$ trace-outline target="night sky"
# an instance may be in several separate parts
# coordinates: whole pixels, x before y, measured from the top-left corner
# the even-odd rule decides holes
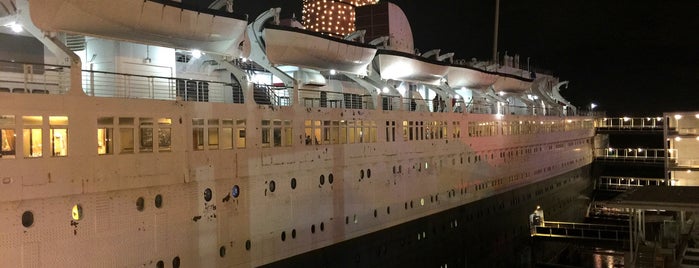
[[[588,107],[592,101],[599,105],[595,110],[604,110],[610,116],[634,115],[640,116],[685,110],[699,110],[699,0],[672,0],[616,1],[594,0],[553,1],[549,0],[525,1],[501,0],[500,9],[499,51],[519,54],[524,65],[529,56],[534,67],[551,71],[562,80],[570,80],[570,86],[561,93],[577,107]],[[492,55],[495,1],[445,0],[418,1],[412,0],[391,0],[403,9],[411,23],[416,46],[421,52],[440,47],[443,53],[456,52],[456,58],[487,60]],[[294,12],[300,20],[302,0],[260,0],[254,1],[236,0],[233,5],[236,13],[250,14],[250,21],[267,8],[278,6],[283,8],[282,17],[289,18]]]

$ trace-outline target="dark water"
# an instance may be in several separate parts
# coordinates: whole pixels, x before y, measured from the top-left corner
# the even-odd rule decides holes
[[[373,233],[267,265],[267,267],[533,267],[535,261],[554,259],[567,245],[563,244],[550,246],[540,252],[532,252],[528,221],[529,214],[539,205],[545,210],[545,220],[562,221],[582,221],[589,203],[592,185],[590,177],[591,165],[580,169],[534,184],[492,197]]]

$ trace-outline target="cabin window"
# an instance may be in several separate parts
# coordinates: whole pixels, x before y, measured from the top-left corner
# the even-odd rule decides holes
[[[342,119],[339,123],[339,138],[340,144],[346,144],[347,142],[347,121],[343,120]]]
[[[161,152],[166,152],[171,151],[171,135],[172,133],[171,128],[172,120],[169,118],[159,118],[158,121],[158,150]]]
[[[386,141],[389,142],[396,141],[396,121],[386,121]]]
[[[441,121],[440,124],[441,124],[440,129],[440,134],[439,132],[440,138],[440,139],[444,139],[448,138],[448,134],[447,129],[448,122],[446,121]]]
[[[219,148],[219,120],[217,119],[209,119],[208,122],[208,149],[211,150],[215,150]]]
[[[82,208],[79,204],[75,204],[72,208],[71,211],[71,215],[73,220],[77,221],[81,220],[83,216],[82,209]]]
[[[304,141],[306,145],[310,145],[313,144],[313,138],[312,140],[313,131],[312,124],[312,120],[305,120],[304,123],[304,133],[305,137]]]
[[[187,80],[181,79],[177,79],[176,90],[177,97],[181,98],[182,100],[189,101],[193,101],[208,102],[209,96],[209,83],[204,81]]]
[[[233,129],[234,121],[231,119],[222,119],[221,121],[220,142],[220,148],[223,149],[232,149],[233,147],[234,140],[233,139]]]
[[[56,157],[63,156],[67,156],[68,146],[68,132],[67,128],[68,124],[68,116],[49,116],[50,134],[49,132],[51,147],[51,156]]]
[[[454,121],[453,124],[454,129],[453,132],[453,138],[460,138],[460,122],[458,121]]]
[[[16,146],[15,120],[14,115],[0,115],[0,158],[15,158]]]
[[[197,151],[198,150],[203,150],[204,148],[204,119],[192,119],[193,143],[193,150]]]
[[[339,139],[340,133],[340,122],[338,121],[331,121],[330,138],[329,138],[331,143],[334,144],[338,144],[340,141],[340,137]]]
[[[270,147],[271,145],[271,137],[270,130],[271,132],[270,125],[270,120],[262,120],[261,123],[261,144],[263,148]]]
[[[375,121],[370,121],[369,124],[369,136],[370,142],[374,143],[377,142],[377,126]]]
[[[314,120],[313,123],[313,140],[315,144],[322,144],[321,129],[321,121],[319,120]]]
[[[23,133],[24,156],[29,158],[38,157],[42,157],[42,128],[43,120],[42,116],[22,116],[24,126]]]
[[[98,144],[97,151],[98,155],[108,155],[113,153],[113,131],[114,117],[100,117],[97,121],[98,126],[97,133],[97,146]]]
[[[236,123],[236,130],[237,134],[236,141],[236,147],[239,148],[245,148],[246,146],[246,120],[237,120]]]
[[[119,117],[119,132],[120,138],[119,136],[120,146],[120,153],[124,154],[127,153],[134,153],[134,118]]]
[[[273,129],[272,127],[273,135],[273,146],[276,147],[281,147],[282,145],[282,121],[280,120],[273,120]]]
[[[292,146],[293,142],[293,134],[292,121],[290,120],[285,120],[283,121],[284,127],[284,140],[283,142],[285,147],[289,147]]]
[[[139,118],[139,152],[153,152],[153,118]]]
[[[356,122],[352,120],[348,120],[350,121],[347,121],[347,125],[348,141],[349,144],[355,143],[358,137],[357,138],[357,133],[355,125]]]

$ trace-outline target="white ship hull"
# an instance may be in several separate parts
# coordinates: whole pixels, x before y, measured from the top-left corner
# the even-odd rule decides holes
[[[303,88],[290,76],[291,87],[275,87],[271,69],[266,71],[244,62],[206,56],[200,59],[186,51],[157,47],[146,38],[143,45],[86,37],[86,50],[63,52],[75,59],[70,66],[60,64],[61,55],[43,55],[45,48],[12,47],[11,55],[36,53],[39,63],[0,58],[0,226],[0,258],[7,267],[249,267],[267,264],[481,200],[587,166],[592,162],[593,121],[588,117],[526,115],[470,114],[458,109],[430,112],[386,105],[377,89],[395,85],[372,77],[325,77],[338,93],[333,96]],[[406,64],[415,71],[384,78],[404,82],[416,90],[430,91],[426,85],[441,85],[449,66],[386,53],[375,57],[382,76],[390,74],[389,65]],[[301,63],[303,50],[287,55],[290,63],[323,69],[315,58]],[[0,36],[1,40],[31,43],[26,37]],[[311,102],[300,101],[310,92],[319,96]],[[256,74],[271,83],[253,82]],[[264,61],[266,54],[254,58]]]

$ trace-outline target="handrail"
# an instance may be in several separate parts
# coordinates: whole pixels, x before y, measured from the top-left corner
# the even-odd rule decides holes
[[[643,129],[655,129],[660,130],[664,127],[664,122],[662,117],[621,117],[619,118],[601,118],[596,120],[596,124],[597,128],[612,129],[622,130]]]
[[[677,159],[677,149],[655,149],[633,148],[595,148],[594,151],[597,158],[614,160],[616,159],[620,160],[643,161],[656,161],[663,160],[667,158],[673,160]]]

